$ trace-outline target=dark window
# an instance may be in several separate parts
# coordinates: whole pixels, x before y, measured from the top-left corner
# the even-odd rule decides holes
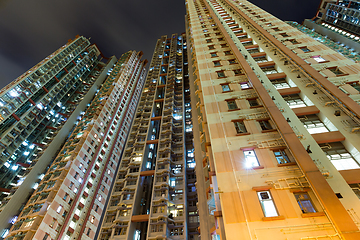
[[[309,50],[306,46],[304,47],[300,47],[301,50],[306,53],[309,52],[311,52],[310,48]]]
[[[261,127],[262,130],[269,130],[273,129],[269,121],[270,120],[262,120],[260,121],[259,122],[259,123]]]
[[[218,73],[217,71],[218,78],[222,78],[226,76],[225,75],[224,71],[219,71]]]
[[[289,39],[291,40],[287,40],[289,41],[293,44],[299,44],[301,42],[299,42],[295,39]]]
[[[238,109],[237,105],[235,101],[236,100],[228,100],[227,102],[226,100],[228,107],[229,110],[233,110]]]
[[[216,52],[209,53],[211,54],[211,57],[217,57],[218,56]]]
[[[221,66],[220,61],[213,61],[215,67],[216,66]]]
[[[233,122],[237,133],[239,134],[243,133],[247,133],[247,130],[243,121],[237,121]]]
[[[214,45],[210,45],[208,46],[209,50],[215,49]]]
[[[224,51],[224,54],[227,55],[231,55],[231,51]]]
[[[229,59],[229,64],[236,64],[236,63],[235,59],[231,59],[230,61]]]
[[[254,107],[259,106],[259,104],[257,100],[258,99],[252,99],[248,100],[248,101],[250,105],[250,107]]]
[[[237,69],[233,70],[235,75],[241,75],[242,73],[241,69]]]
[[[336,75],[339,76],[346,74],[345,73],[341,71],[338,67],[330,67],[332,68],[327,68]]]

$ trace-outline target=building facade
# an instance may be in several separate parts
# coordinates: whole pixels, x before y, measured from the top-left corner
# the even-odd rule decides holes
[[[357,62],[360,61],[359,53],[360,51],[360,37],[359,33],[360,23],[359,21],[360,17],[360,2],[356,1],[329,1],[321,0],[316,16],[312,19],[305,19],[302,26],[294,22],[289,24],[304,32],[308,35],[313,37],[316,40],[333,49],[343,55]]]
[[[82,85],[88,86],[93,92],[88,99],[78,97],[72,101],[67,100],[70,104],[78,100],[78,106],[82,106],[81,111],[71,113],[70,108],[66,113],[67,123],[72,120],[72,125],[67,129],[65,143],[53,139],[47,149],[54,143],[57,148],[54,157],[48,160],[46,171],[38,182],[28,182],[33,179],[26,178],[23,183],[32,184],[33,190],[29,200],[25,195],[25,203],[5,239],[93,239],[107,198],[107,194],[111,186],[114,173],[118,165],[118,159],[121,154],[143,85],[145,78],[145,69],[146,61],[141,60],[142,52],[131,51],[124,54],[118,60],[114,57],[110,58],[107,62],[98,64],[100,51],[98,55],[92,54],[97,67],[97,71],[88,71],[89,78],[78,78],[65,74],[59,79],[59,84],[63,78],[75,79]],[[36,171],[38,177],[41,173],[36,167],[38,163],[44,164],[41,156],[50,157],[46,151],[41,155],[32,154],[35,164],[30,173]],[[55,84],[48,86],[49,91],[55,89],[66,90],[63,85]],[[11,199],[16,197],[22,185]],[[74,75],[81,77],[80,72]],[[78,39],[88,40],[80,36]],[[85,61],[84,66],[90,67]],[[75,89],[81,94],[81,89]],[[75,62],[74,67],[80,65]],[[6,204],[10,206],[11,200]],[[63,106],[59,102],[57,106]],[[44,109],[48,106],[44,104]]]
[[[45,171],[51,163],[77,121],[80,114],[86,107],[106,77],[107,72],[115,62],[114,58],[105,63],[102,55],[98,48],[90,43],[86,38],[78,36],[57,50],[3,89],[0,94],[1,116],[0,126],[1,130],[0,143],[1,158],[0,169],[1,192],[0,199],[1,203],[0,210],[0,234],[7,233],[2,231],[8,227],[9,223],[14,221],[20,210],[24,205]]]
[[[187,66],[187,47],[185,34],[174,34],[170,37],[163,36],[157,41],[142,95],[135,116],[134,120],[116,177],[109,204],[106,210],[98,239],[198,239],[197,190],[195,184],[196,178],[194,170],[195,165],[191,115],[189,80]]]
[[[95,95],[75,118],[78,123],[66,133],[71,133],[64,145],[58,144],[46,173],[42,177],[11,229],[7,239],[133,239],[137,240],[190,239],[214,240],[237,239],[360,239],[359,225],[360,199],[360,91],[359,83],[360,67],[356,55],[339,48],[327,39],[314,34],[311,28],[305,29],[297,24],[284,22],[245,0],[186,0],[186,33],[163,36],[157,41],[146,80],[143,67],[147,63],[140,60],[142,53],[130,51],[117,60],[113,57],[106,63],[101,63],[93,80],[104,74],[109,74]],[[313,20],[313,24],[334,30],[325,25],[327,20]],[[355,43],[358,39],[354,31],[349,35],[340,33]],[[46,144],[37,140],[30,143],[40,147]],[[34,162],[44,162],[34,157]],[[9,92],[14,97],[17,93]]]
[[[359,239],[358,223],[359,201],[358,195],[359,171],[359,119],[360,113],[358,83],[360,65],[245,0],[196,0],[186,1],[190,88],[192,106],[197,185],[205,184],[206,191],[198,192],[198,206],[201,239],[270,239],[328,239]]]

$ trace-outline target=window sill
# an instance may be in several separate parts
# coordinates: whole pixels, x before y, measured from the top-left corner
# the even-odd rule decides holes
[[[276,216],[274,217],[263,217],[262,220],[265,221],[272,221],[279,220],[283,220],[286,218],[283,216]]]
[[[304,213],[300,215],[304,218],[314,217],[318,217],[325,216],[325,213],[323,212],[317,212],[313,213]]]
[[[344,74],[337,74],[336,77],[346,76],[350,74],[346,73]]]
[[[256,108],[260,108],[264,106],[260,105],[257,105],[259,106],[250,106],[250,109]]]
[[[237,133],[236,136],[240,136],[249,135],[251,134],[248,132],[244,133]]]
[[[264,166],[254,166],[256,167],[252,167],[249,169],[255,170],[260,169],[264,169]]]
[[[282,167],[289,166],[297,165],[296,162],[288,162],[290,163],[277,164],[278,167]]]
[[[230,91],[224,91],[221,93],[226,93],[233,92],[233,90],[228,90]]]
[[[240,110],[240,108],[236,108],[234,109],[229,109],[228,112]]]
[[[276,129],[269,129],[268,130],[264,130],[260,131],[263,133],[274,132],[278,130]]]

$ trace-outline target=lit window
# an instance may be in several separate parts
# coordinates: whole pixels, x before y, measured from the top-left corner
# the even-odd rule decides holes
[[[325,132],[329,132],[328,128],[325,125],[319,118],[316,114],[311,114],[313,115],[306,115],[300,118],[301,121],[310,134],[321,133]]]
[[[359,165],[355,160],[351,154],[345,149],[344,145],[340,142],[337,142],[333,143],[319,144],[319,145],[323,151],[324,151],[328,158],[338,171],[339,170],[358,169]]]
[[[299,193],[294,193],[294,195],[299,206],[303,213],[312,213],[316,212],[316,210],[308,194],[309,193],[303,192]]]
[[[292,95],[287,95],[283,96],[284,100],[286,101],[290,108],[294,108],[305,107],[307,106],[305,103],[298,94],[290,94]]]
[[[290,161],[285,151],[285,149],[280,149],[278,150],[274,150],[273,152],[278,163],[281,164],[290,163]]]
[[[223,84],[224,85],[221,85],[223,93],[224,92],[232,91],[231,90],[229,84]]]
[[[319,63],[324,62],[326,62],[326,60],[319,55],[320,56],[313,56],[312,58]]]
[[[246,89],[250,88],[249,83],[240,83],[241,90],[242,89]]]
[[[250,168],[255,167],[261,166],[260,165],[257,158],[254,150],[243,151],[245,158],[245,162],[246,168]]]
[[[60,213],[62,208],[61,204],[60,207],[59,205],[56,211],[58,213]]]
[[[271,195],[269,191],[260,191],[262,192],[257,192],[258,197],[265,217],[274,217],[279,216],[274,203]]]

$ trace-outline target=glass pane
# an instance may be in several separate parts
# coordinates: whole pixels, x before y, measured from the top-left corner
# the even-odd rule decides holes
[[[254,151],[245,151],[244,154],[246,163],[244,164],[246,164],[246,168],[248,168],[260,166]]]
[[[262,201],[262,205],[264,212],[265,217],[271,217],[278,216],[275,206],[272,200],[267,200],[269,201]]]

